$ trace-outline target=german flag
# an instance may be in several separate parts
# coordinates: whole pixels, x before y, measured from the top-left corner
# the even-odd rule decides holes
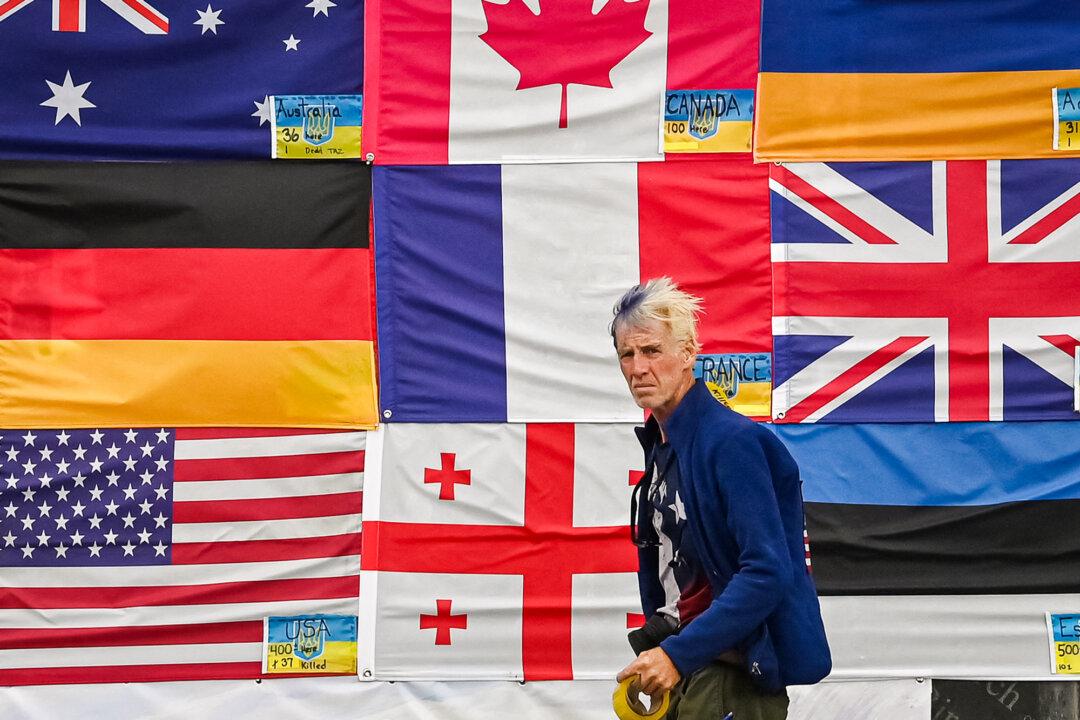
[[[137,426],[264,426],[361,428],[377,423],[369,236],[370,171],[365,165],[348,163],[106,163],[0,162],[0,426],[11,428]]]

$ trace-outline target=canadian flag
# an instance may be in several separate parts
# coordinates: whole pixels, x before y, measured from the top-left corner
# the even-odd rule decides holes
[[[635,575],[638,560],[627,529],[629,496],[642,464],[642,452],[628,424],[389,424],[369,436],[361,581],[359,664],[361,678],[384,680],[486,679],[540,680],[610,678],[634,656],[626,640],[627,630],[643,623]]]
[[[368,0],[365,9],[365,113],[364,148],[380,164],[505,163],[529,162],[661,160],[662,105],[666,89],[718,89],[753,88],[756,82],[760,0],[730,0],[721,6],[707,0],[448,0],[439,4],[422,0]]]

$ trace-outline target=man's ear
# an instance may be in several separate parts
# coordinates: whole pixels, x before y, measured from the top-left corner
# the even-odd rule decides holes
[[[684,366],[688,367],[692,367],[696,361],[697,353],[696,349],[688,342],[682,347],[685,354]]]

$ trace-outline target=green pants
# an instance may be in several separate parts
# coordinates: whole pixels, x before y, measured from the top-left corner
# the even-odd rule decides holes
[[[729,713],[734,713],[733,720],[784,720],[787,716],[789,700],[786,691],[773,695],[765,694],[755,686],[744,669],[730,664],[717,662],[707,666],[680,681],[671,693],[671,704],[665,720],[721,720]]]

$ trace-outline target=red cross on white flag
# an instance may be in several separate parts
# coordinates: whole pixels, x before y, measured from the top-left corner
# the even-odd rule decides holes
[[[440,485],[439,498],[443,500],[455,500],[455,484],[462,484],[467,485],[471,484],[471,472],[466,469],[455,469],[455,453],[440,453],[441,463],[440,468],[424,468],[424,483],[434,483]]]
[[[169,30],[169,19],[145,0],[98,0],[103,4],[129,23],[146,34],[167,34]],[[86,32],[86,10],[87,0],[52,0],[52,31],[71,32]],[[0,21],[5,20],[35,0],[0,0]]]
[[[367,679],[537,679],[609,678],[633,656],[626,639],[628,623],[637,623],[641,612],[635,576],[637,558],[627,528],[631,470],[641,470],[642,454],[631,427],[625,424],[441,425],[388,424],[370,438],[366,489],[361,606],[361,675]],[[470,483],[450,483],[452,473],[468,472]],[[453,501],[443,496],[442,487],[453,487]]]
[[[436,602],[437,610],[436,615],[420,614],[420,630],[432,629],[436,630],[434,645],[452,645],[451,630],[455,629],[464,630],[468,628],[468,614],[453,615],[451,610],[452,606],[452,600],[439,598]]]

